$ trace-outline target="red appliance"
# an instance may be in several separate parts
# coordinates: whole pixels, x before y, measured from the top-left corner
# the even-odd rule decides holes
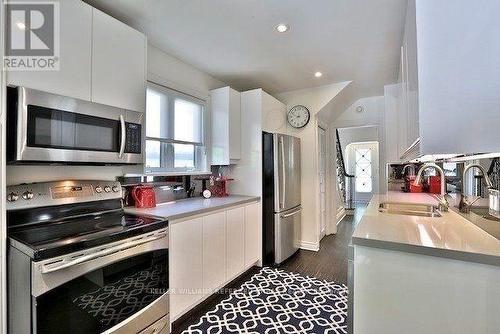
[[[430,176],[429,179],[429,192],[435,194],[440,194],[441,192],[441,177],[439,176]]]
[[[209,189],[214,197],[224,197],[229,196],[229,194],[227,190],[227,183],[235,179],[229,179],[231,178],[221,177],[219,178],[211,177]]]
[[[154,190],[153,186],[149,185],[140,185],[132,188],[131,193],[133,199],[135,203],[135,207],[140,208],[151,208],[156,206],[156,199]]]
[[[407,190],[407,192],[414,193],[419,193],[423,192],[423,188],[422,184],[416,185],[415,184],[416,176],[414,175],[410,175],[405,178],[405,186]]]

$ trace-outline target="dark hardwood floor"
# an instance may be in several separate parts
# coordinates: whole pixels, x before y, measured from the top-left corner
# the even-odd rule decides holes
[[[347,251],[355,225],[359,220],[359,212],[365,209],[359,208],[354,216],[347,216],[339,223],[337,233],[338,234],[325,236],[320,243],[320,248],[318,252],[299,250],[296,254],[281,265],[281,268],[293,272],[295,272],[314,277],[347,285],[347,268],[348,264]]]
[[[359,221],[365,209],[365,205],[357,205],[354,216],[347,216],[339,223],[338,227],[337,234],[324,237],[321,241],[319,252],[300,250],[279,267],[285,270],[295,272],[314,277],[347,285],[347,250],[354,228]],[[224,299],[227,298],[231,291],[238,288],[253,275],[259,271],[259,268],[255,267],[236,279],[218,293],[210,297],[200,305],[173,323],[173,333],[180,333],[191,325],[197,323],[201,317],[208,311],[214,309],[216,305]]]

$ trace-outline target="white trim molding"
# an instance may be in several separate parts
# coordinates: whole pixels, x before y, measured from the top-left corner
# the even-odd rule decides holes
[[[338,225],[347,214],[346,210],[343,207],[339,210],[338,211],[336,217],[336,224]]]
[[[318,242],[300,241],[300,245],[299,248],[303,250],[313,251],[318,252],[320,247],[319,242]]]

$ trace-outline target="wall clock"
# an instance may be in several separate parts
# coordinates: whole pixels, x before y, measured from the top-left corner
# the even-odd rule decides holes
[[[287,114],[287,120],[290,125],[295,128],[301,128],[305,127],[308,123],[310,119],[310,113],[308,109],[304,106],[302,105],[296,105],[289,110]]]

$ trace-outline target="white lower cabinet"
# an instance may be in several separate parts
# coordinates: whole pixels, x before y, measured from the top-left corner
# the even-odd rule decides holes
[[[215,289],[219,288],[222,283],[226,281],[226,212],[220,212],[203,217],[203,284],[204,294],[211,295]]]
[[[260,203],[255,203],[245,207],[245,258],[245,267],[250,266],[261,258],[261,216]]]
[[[169,285],[171,290],[170,301],[170,311],[171,317],[182,314],[187,309],[196,303],[201,297],[203,286],[203,274],[202,270],[203,252],[202,242],[203,230],[203,218],[198,218],[171,225],[169,229],[170,233],[169,250]]]
[[[222,287],[252,266],[261,259],[261,223],[260,202],[237,206],[205,215],[170,222],[169,266],[170,306],[170,318],[172,322],[195,306],[217,289]]]
[[[244,253],[245,247],[244,248],[245,233],[245,207],[240,207],[233,209],[227,211],[227,224],[226,228],[227,246],[227,266],[226,277],[228,281],[233,279],[245,269]]]

